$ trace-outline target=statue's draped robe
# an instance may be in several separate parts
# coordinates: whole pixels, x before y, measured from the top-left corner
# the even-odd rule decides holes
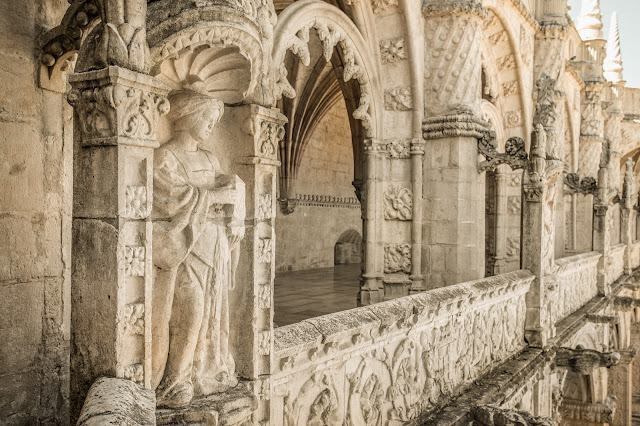
[[[228,200],[217,200],[213,190],[229,183],[228,176],[221,175],[218,162],[209,151],[186,151],[170,142],[157,150],[154,157],[154,201],[153,258],[155,274],[152,319],[153,371],[152,386],[156,388],[159,402],[184,388],[185,384],[192,384],[195,397],[223,391],[236,384],[234,360],[228,349],[229,329],[228,292],[232,285],[234,264],[230,250],[226,224],[232,219],[244,220],[244,190],[230,206]]]

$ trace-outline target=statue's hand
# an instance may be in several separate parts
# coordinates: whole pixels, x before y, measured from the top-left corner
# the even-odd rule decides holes
[[[243,239],[245,234],[245,230],[243,226],[231,226],[227,228],[227,232],[230,244],[233,245],[237,244],[239,242]]]

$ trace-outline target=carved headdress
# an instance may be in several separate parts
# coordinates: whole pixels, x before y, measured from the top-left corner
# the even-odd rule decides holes
[[[224,103],[210,96],[207,92],[202,81],[196,81],[192,83],[185,84],[183,89],[172,92],[169,96],[171,109],[168,118],[173,124],[174,131],[185,131],[191,129],[203,116],[206,111],[214,110],[218,111],[217,121],[221,118],[224,111]]]

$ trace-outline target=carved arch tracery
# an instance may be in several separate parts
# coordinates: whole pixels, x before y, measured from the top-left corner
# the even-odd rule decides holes
[[[381,132],[378,127],[380,110],[376,106],[380,98],[376,68],[372,64],[365,41],[352,20],[338,8],[329,4],[312,0],[303,0],[287,7],[279,17],[274,32],[273,64],[272,75],[274,99],[281,102],[283,111],[289,120],[286,137],[280,148],[280,196],[282,209],[285,214],[293,212],[295,193],[295,177],[313,129],[329,109],[343,98],[349,115],[354,156],[354,185],[363,179],[363,141],[365,137],[373,138]],[[304,66],[311,66],[311,73],[303,72]]]

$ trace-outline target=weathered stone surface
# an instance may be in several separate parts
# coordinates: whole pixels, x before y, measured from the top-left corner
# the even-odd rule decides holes
[[[132,426],[152,426],[156,424],[155,415],[155,396],[153,392],[129,380],[112,378],[100,378],[91,386],[79,417],[77,426],[92,426],[112,424]]]

